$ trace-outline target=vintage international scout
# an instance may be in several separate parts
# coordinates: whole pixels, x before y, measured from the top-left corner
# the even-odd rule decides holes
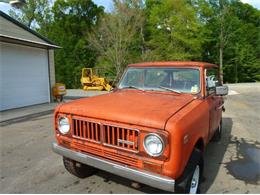
[[[218,66],[202,62],[153,62],[147,63],[132,64],[128,66],[117,87],[110,93],[94,97],[81,99],[59,105],[56,109],[54,114],[56,142],[51,145],[55,153],[62,155],[65,168],[72,174],[80,178],[86,177],[94,173],[97,168],[153,187],[172,192],[191,193],[198,192],[203,170],[203,152],[210,140],[219,140],[221,136],[222,122],[222,112],[224,108],[223,95],[227,94],[228,89],[218,79]]]

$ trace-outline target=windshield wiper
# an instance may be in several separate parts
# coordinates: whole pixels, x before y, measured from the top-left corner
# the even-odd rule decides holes
[[[120,89],[131,89],[142,90],[143,92],[143,90],[134,86],[127,86]]]
[[[182,93],[180,91],[169,88],[161,86],[158,87],[162,89],[163,89],[174,92],[180,94]]]

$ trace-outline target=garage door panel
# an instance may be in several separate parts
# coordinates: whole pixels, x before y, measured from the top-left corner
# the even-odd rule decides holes
[[[18,101],[12,97],[13,98],[7,99],[9,100],[5,99],[2,101],[6,104],[0,109],[5,110],[14,108],[16,108],[32,105],[39,104],[39,99],[33,98],[35,99],[29,98],[23,98],[23,100],[22,101]],[[40,102],[41,103],[45,103],[45,99],[44,101]],[[14,106],[15,104],[15,107]]]
[[[0,110],[4,110],[36,104],[44,103],[50,101],[49,76],[48,69],[48,59],[47,50],[43,49],[29,47],[5,43],[0,43],[1,49],[1,63],[0,67],[1,75],[0,81],[1,99],[1,103]]]

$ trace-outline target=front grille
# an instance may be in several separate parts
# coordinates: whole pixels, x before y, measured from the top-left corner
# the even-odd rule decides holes
[[[136,130],[129,129],[117,127],[106,125],[104,125],[104,140],[103,140],[106,146],[107,145],[114,146],[119,148],[123,148],[127,150],[138,151],[138,131]]]
[[[90,122],[81,120],[73,119],[73,127],[72,125],[73,133],[73,137],[94,142],[100,142],[101,140],[101,125],[97,123]]]
[[[72,119],[72,137],[87,141],[94,142],[108,146],[117,148],[129,151],[136,152],[138,151],[138,143],[139,131],[134,129],[125,128],[94,122],[86,121],[79,119],[74,119],[76,118]]]
[[[131,155],[119,154],[112,152],[108,150],[106,150],[102,151],[102,149],[98,147],[96,147],[92,145],[85,144],[79,143],[76,142],[75,145],[77,148],[83,152],[85,152],[96,155],[101,156],[108,159],[118,162],[123,163],[130,166],[137,166],[138,162],[138,160],[132,156]]]

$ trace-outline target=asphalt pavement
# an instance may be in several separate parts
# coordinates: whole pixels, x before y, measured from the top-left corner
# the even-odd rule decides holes
[[[43,115],[35,115],[5,122],[0,124],[0,138],[1,142],[0,147],[1,154],[0,163],[0,193],[168,193],[143,185],[137,185],[129,180],[101,171],[91,177],[84,179],[79,179],[71,175],[64,169],[61,157],[51,151],[51,143],[54,139],[52,114],[45,114]],[[231,92],[226,101],[226,111],[223,116],[223,133],[222,140],[217,143],[211,143],[208,145],[204,155],[205,162],[204,177],[201,189],[202,193],[260,193],[260,132],[260,83],[257,84],[241,84],[229,85]]]

